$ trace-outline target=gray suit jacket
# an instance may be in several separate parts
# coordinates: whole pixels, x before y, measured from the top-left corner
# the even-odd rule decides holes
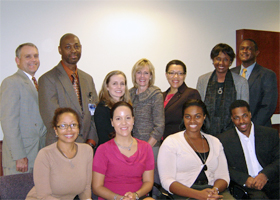
[[[245,78],[242,77],[234,73],[232,73],[232,75],[236,91],[236,99],[238,100],[240,99],[249,102],[249,88],[248,83]],[[205,97],[208,84],[210,77],[213,72],[209,72],[209,73],[203,75],[199,77],[196,88],[199,92],[202,101],[205,101]]]
[[[45,124],[47,128],[46,146],[57,141],[54,130],[51,124],[52,119],[54,115],[55,110],[60,107],[69,107],[73,109],[77,112],[80,117],[81,123],[80,134],[76,141],[79,142],[86,142],[87,139],[93,139],[97,144],[98,140],[96,129],[95,125],[93,120],[91,120],[91,115],[89,111],[88,105],[90,101],[90,95],[91,95],[93,103],[97,104],[97,95],[92,77],[88,74],[78,69],[78,74],[80,86],[81,94],[82,105],[83,109],[81,109],[77,96],[74,90],[71,82],[60,61],[58,65],[40,77],[39,82],[39,105],[40,113]]]
[[[14,168],[16,164],[16,160],[26,157],[28,158],[28,167],[33,169],[34,161],[38,152],[41,148],[45,146],[46,128],[44,125],[39,112],[38,99],[38,93],[33,84],[23,71],[19,69],[15,74],[3,80],[0,90],[0,119],[4,135],[3,144],[3,167]]]
[[[267,126],[271,126],[271,121],[270,119],[276,109],[278,96],[277,84],[277,80],[276,75],[273,71],[263,67],[256,63],[252,71],[248,80],[249,86],[250,98],[249,102],[252,115],[252,121],[257,125]],[[231,69],[231,71],[240,74],[241,66],[236,67]]]

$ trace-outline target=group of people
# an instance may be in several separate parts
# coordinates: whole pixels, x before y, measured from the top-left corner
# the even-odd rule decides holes
[[[117,70],[109,72],[105,78],[98,96],[91,76],[76,67],[81,55],[82,44],[76,35],[68,33],[61,37],[58,49],[62,60],[51,70],[40,77],[38,84],[34,76],[40,64],[38,49],[33,43],[26,43],[19,46],[16,51],[16,61],[19,71],[3,81],[0,89],[1,123],[4,135],[3,144],[3,170],[5,175],[27,172],[33,172],[35,186],[29,193],[26,199],[73,199],[77,195],[82,199],[91,199],[91,191],[101,199],[120,200],[146,198],[146,194],[152,189],[154,181],[160,180],[163,187],[176,199],[217,199],[222,198],[233,199],[226,188],[230,185],[234,189],[238,186],[245,190],[250,198],[279,198],[279,137],[276,130],[264,126],[271,126],[270,119],[276,107],[278,97],[276,76],[274,72],[257,64],[256,59],[259,52],[256,42],[248,38],[241,43],[238,53],[243,65],[229,69],[236,55],[229,45],[222,43],[215,45],[210,54],[215,70],[199,77],[196,89],[190,88],[185,83],[187,68],[181,60],[173,60],[168,63],[165,70],[169,88],[164,92],[154,85],[155,79],[155,68],[148,59],[139,59],[132,68],[132,77],[133,87],[128,90],[126,75],[122,72]],[[158,170],[159,177],[153,172]]]

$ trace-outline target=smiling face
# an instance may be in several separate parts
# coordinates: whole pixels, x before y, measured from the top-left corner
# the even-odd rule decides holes
[[[71,66],[73,65],[75,66],[79,60],[81,56],[81,47],[82,49],[79,39],[74,35],[70,34],[64,37],[59,47],[59,52],[61,55],[63,63],[67,66]]]
[[[236,107],[238,108],[234,108],[231,112],[231,118],[233,122],[239,131],[248,137],[249,137],[251,128],[251,114],[246,107]]]
[[[169,83],[171,88],[174,89],[178,89],[183,83],[185,79],[186,75],[182,66],[181,65],[177,65],[173,64],[174,65],[170,65],[166,74],[166,77]],[[174,74],[169,74],[171,73],[176,73]]]
[[[149,82],[151,78],[151,74],[149,70],[149,67],[147,66],[145,66],[140,69],[141,70],[136,71],[135,78],[136,82],[138,85],[138,87],[143,87],[141,88],[147,89],[149,86]]]
[[[23,46],[20,51],[19,59],[17,56],[15,59],[16,62],[18,66],[18,68],[24,71],[32,76],[34,76],[39,67],[40,63],[39,58],[39,54],[37,48],[36,48],[32,46]]]
[[[232,64],[230,60],[230,56],[229,56],[226,54],[222,52],[220,52],[218,53],[220,54],[213,59],[213,64],[216,70],[216,73],[226,74],[229,69],[229,68],[231,65]]]
[[[112,125],[114,128],[116,133],[116,137],[124,137],[131,136],[131,130],[132,132],[134,122],[134,118],[130,109],[126,106],[120,106],[115,109],[113,117],[111,121]]]
[[[110,95],[116,102],[120,100],[120,98],[124,95],[125,91],[125,86],[126,88],[125,81],[125,77],[123,75],[119,74],[117,75],[115,75],[111,76],[109,81],[107,85],[107,89]]]
[[[60,142],[69,143],[74,142],[78,136],[79,132],[79,126],[78,126],[71,128],[70,126],[65,129],[63,129],[59,127],[54,127],[55,133],[58,137],[58,140],[62,141]],[[59,126],[65,124],[67,125],[65,126],[72,124],[79,124],[76,117],[73,113],[67,112],[65,112],[59,116],[57,126]]]
[[[203,110],[201,107],[197,106],[193,105],[195,106],[190,106],[185,109],[184,112],[184,124],[186,128],[186,132],[200,132],[202,126],[206,117],[203,112]]]
[[[255,49],[254,43],[251,41],[245,40],[240,44],[239,51],[239,57],[242,62],[243,63],[245,64],[244,67],[247,67],[254,63],[256,60],[257,55],[258,57],[259,51]]]

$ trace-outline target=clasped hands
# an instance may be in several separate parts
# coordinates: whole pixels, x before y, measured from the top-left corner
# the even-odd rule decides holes
[[[264,189],[263,188],[266,184],[268,180],[266,175],[264,173],[260,173],[254,178],[250,176],[250,178],[249,176],[245,184],[248,188],[260,190]]]
[[[218,194],[218,191],[214,188],[207,188],[203,190],[200,191],[203,193],[204,199],[209,200],[213,200],[222,199],[223,197],[223,196]]]
[[[131,192],[129,192],[125,193],[125,195],[120,199],[125,200],[136,200],[136,194]]]

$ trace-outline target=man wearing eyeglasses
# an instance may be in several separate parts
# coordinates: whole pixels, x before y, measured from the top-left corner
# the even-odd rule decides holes
[[[2,82],[0,90],[0,120],[4,136],[3,141],[3,171],[4,175],[18,174],[23,173],[32,173],[35,159],[39,150],[45,146],[46,129],[40,115],[39,110],[38,101],[37,82],[34,76],[38,69],[40,64],[38,49],[33,43],[25,43],[20,45],[16,50],[16,56],[15,60],[19,70],[13,75],[8,77]]]
[[[52,144],[57,141],[54,130],[51,125],[51,121],[55,110],[59,107],[69,107],[75,110],[79,115],[81,122],[80,134],[76,140],[76,142],[86,142],[93,147],[97,144],[98,140],[95,125],[91,118],[94,113],[95,105],[97,101],[97,94],[93,80],[91,76],[83,71],[77,68],[77,64],[81,56],[82,46],[79,39],[75,34],[67,33],[61,37],[58,49],[62,59],[57,66],[40,77],[39,82],[39,103],[40,113],[47,128],[46,145]]]

